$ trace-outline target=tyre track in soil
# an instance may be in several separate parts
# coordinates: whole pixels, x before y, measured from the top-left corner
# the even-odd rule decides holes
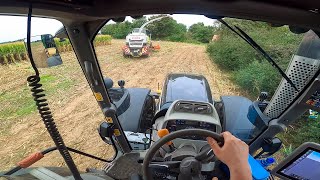
[[[205,46],[181,43],[165,42],[158,42],[161,46],[161,50],[152,54],[150,57],[138,59],[132,58],[124,59],[120,50],[123,43],[123,40],[113,40],[111,46],[96,48],[97,55],[103,74],[111,77],[114,81],[114,86],[117,86],[117,80],[124,79],[126,83],[125,87],[142,87],[149,88],[156,91],[159,83],[161,87],[165,78],[168,73],[185,73],[202,74],[208,79],[214,98],[218,99],[220,95],[239,95],[240,91],[229,79],[228,75],[220,71],[217,66],[212,63],[205,51]],[[99,156],[106,158],[112,156],[112,149],[103,143],[97,133],[96,129],[103,120],[103,116],[93,96],[91,91],[84,78],[82,77],[80,85],[78,85],[72,94],[62,98],[68,98],[64,104],[51,103],[57,125],[67,145],[74,148]],[[0,157],[9,156],[9,158],[5,158],[0,164],[1,169],[6,169],[13,166],[18,159],[37,150],[40,150],[54,145],[51,140],[39,119],[38,115],[36,114],[21,119],[10,129],[9,134],[6,139],[0,138],[2,144],[0,150]],[[65,165],[58,152],[53,152],[40,161],[35,164],[35,166],[61,166]],[[88,158],[83,158],[77,155],[73,155],[74,159],[80,170],[84,170],[88,167],[100,167],[104,164]],[[78,68],[78,72],[74,76],[83,76]],[[73,54],[70,59],[75,58]]]

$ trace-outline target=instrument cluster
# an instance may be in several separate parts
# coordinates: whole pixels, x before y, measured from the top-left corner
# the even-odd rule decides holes
[[[169,131],[170,132],[172,132],[184,129],[194,129],[196,128],[201,129],[205,129],[211,131],[216,132],[216,126],[213,124],[205,122],[188,120],[169,120],[166,127]],[[205,138],[201,137],[193,136],[191,137],[186,137],[187,139],[200,140],[205,140]]]

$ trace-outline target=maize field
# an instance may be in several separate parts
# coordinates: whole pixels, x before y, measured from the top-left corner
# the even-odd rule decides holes
[[[27,60],[27,54],[24,42],[19,41],[21,42],[16,42],[0,44],[0,64],[6,64],[13,63],[25,60]]]
[[[72,49],[72,47],[70,43],[69,39],[64,39],[62,42],[59,38],[55,38],[54,40],[59,52],[61,53],[62,52],[71,51]],[[94,46],[111,45],[111,43],[112,37],[109,35],[97,35],[94,40]]]
[[[3,65],[14,63],[21,61],[28,60],[28,58],[27,53],[25,45],[23,41],[19,41],[19,42],[6,43],[0,44],[0,64]],[[64,39],[62,42],[59,38],[55,38],[54,40],[59,53],[67,52],[68,51],[72,51],[72,47],[70,42],[69,39]],[[98,35],[95,37],[94,44],[95,46],[110,45],[111,45],[112,36],[108,35]]]

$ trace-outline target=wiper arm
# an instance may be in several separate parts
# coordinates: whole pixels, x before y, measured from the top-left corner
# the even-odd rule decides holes
[[[232,32],[236,33],[239,37],[245,41],[258,52],[274,67],[275,67],[284,79],[297,91],[299,91],[292,81],[291,80],[285,73],[276,63],[270,56],[270,55],[263,50],[252,38],[241,29],[239,27],[235,26],[235,28],[239,31],[237,31],[233,28],[227,23],[223,20],[222,19],[218,19],[218,21],[219,21],[231,30]]]

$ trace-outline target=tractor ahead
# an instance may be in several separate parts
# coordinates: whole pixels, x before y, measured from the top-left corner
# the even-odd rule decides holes
[[[160,46],[159,45],[153,46],[151,40],[151,32],[145,28],[147,25],[155,21],[157,21],[163,18],[168,17],[166,16],[161,16],[163,17],[156,18],[149,21],[145,23],[139,28],[134,28],[131,33],[126,36],[126,42],[125,46],[122,47],[123,55],[125,57],[143,57],[141,56],[147,57],[150,55],[152,50],[159,50]]]

